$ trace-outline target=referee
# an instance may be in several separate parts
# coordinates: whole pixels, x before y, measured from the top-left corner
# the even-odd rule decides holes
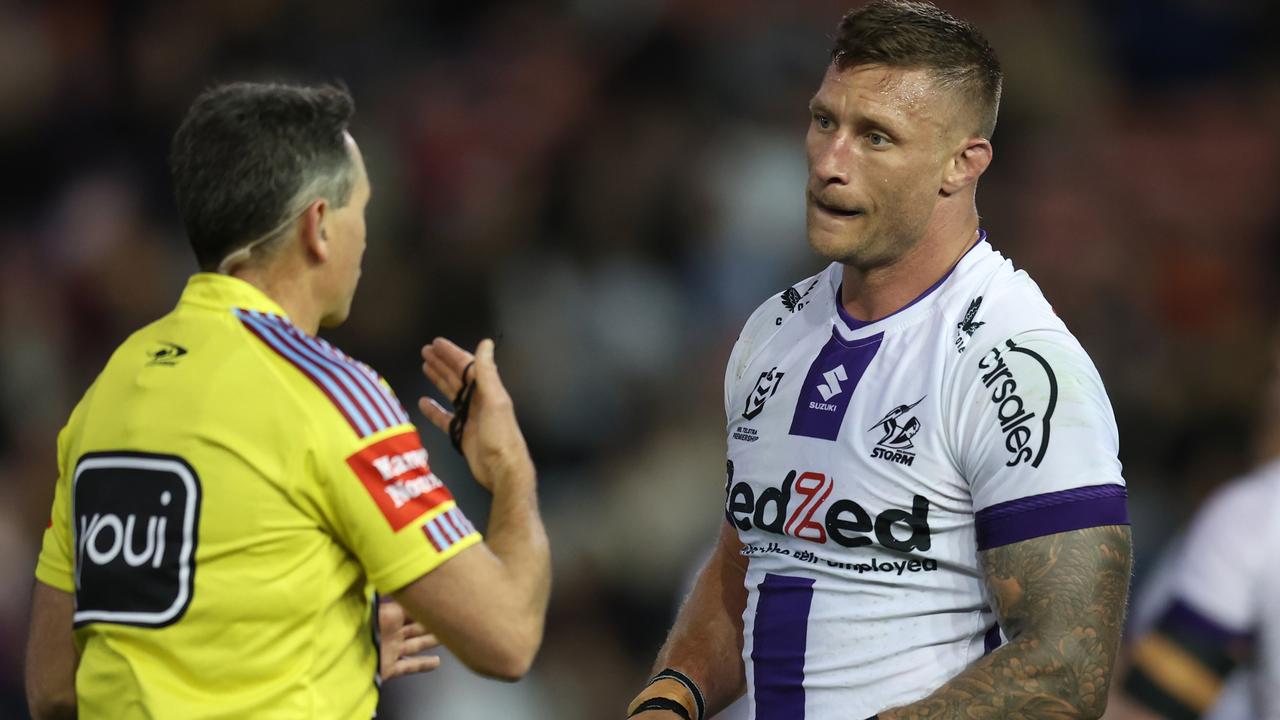
[[[315,335],[346,320],[358,281],[366,237],[364,214],[371,190],[360,151],[347,129],[355,105],[344,88],[237,83],[209,89],[194,102],[173,141],[171,163],[179,209],[202,272],[191,277],[174,311],[126,339],[79,402],[57,442],[59,472],[52,511],[36,572],[27,672],[28,698],[35,718],[366,718],[375,715],[379,687],[378,593],[392,596],[474,671],[509,680],[525,674],[541,641],[550,581],[548,542],[538,514],[534,468],[494,362],[492,341],[481,342],[474,355],[443,339],[423,348],[424,373],[467,411],[462,419],[424,398],[418,404],[434,425],[453,432],[478,482],[494,494],[487,539],[482,539],[432,470],[416,430],[388,385],[373,371]]]

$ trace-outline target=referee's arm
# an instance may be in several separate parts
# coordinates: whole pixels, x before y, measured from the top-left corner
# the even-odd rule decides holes
[[[464,663],[474,671],[500,679],[517,680],[527,672],[541,643],[550,589],[550,562],[548,541],[538,510],[534,467],[515,417],[511,399],[498,377],[491,340],[482,341],[474,356],[447,340],[439,339],[423,349],[424,373],[446,395],[453,398],[463,386],[463,376],[476,382],[460,446],[477,481],[493,493],[486,540],[466,549],[442,565],[393,594],[414,618],[423,623]],[[425,397],[418,404],[430,421],[447,433],[453,414]]]
[[[72,632],[74,608],[74,598],[72,594],[37,581],[33,593],[31,622],[26,654],[25,682],[29,709],[34,720],[49,720],[74,719],[76,715],[75,677],[78,658]]]

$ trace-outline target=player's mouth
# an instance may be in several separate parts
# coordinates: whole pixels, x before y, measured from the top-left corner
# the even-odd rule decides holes
[[[821,201],[823,200],[810,192],[809,198],[811,204],[821,212],[827,215],[838,218],[851,218],[859,216],[863,214],[861,210],[843,207]]]

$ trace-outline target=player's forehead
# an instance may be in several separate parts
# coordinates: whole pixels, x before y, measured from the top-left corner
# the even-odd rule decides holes
[[[839,115],[866,116],[908,124],[920,123],[935,124],[941,121],[941,109],[950,99],[947,92],[938,86],[934,72],[926,68],[909,68],[870,64],[841,68],[833,63],[827,68],[820,86],[811,101],[811,107]]]

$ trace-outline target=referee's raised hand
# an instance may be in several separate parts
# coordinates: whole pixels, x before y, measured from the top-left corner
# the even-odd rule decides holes
[[[494,360],[494,342],[487,339],[480,342],[473,355],[447,339],[437,338],[422,349],[424,375],[456,406],[452,412],[426,396],[418,401],[420,409],[435,426],[448,434],[466,458],[476,480],[493,494],[485,537],[394,595],[398,601],[436,635],[451,652],[476,672],[512,681],[526,674],[542,641],[551,580],[549,547],[538,509],[535,469],[515,416],[512,401],[499,376]]]
[[[515,417],[512,401],[499,376],[494,359],[494,342],[489,339],[481,340],[474,355],[447,339],[437,338],[422,348],[423,373],[444,395],[467,407],[456,407],[451,411],[429,397],[419,398],[419,408],[436,427],[447,433],[461,435],[455,439],[478,482],[492,492],[496,483],[525,480],[533,475],[533,465]],[[454,426],[455,416],[463,419],[461,429]]]

